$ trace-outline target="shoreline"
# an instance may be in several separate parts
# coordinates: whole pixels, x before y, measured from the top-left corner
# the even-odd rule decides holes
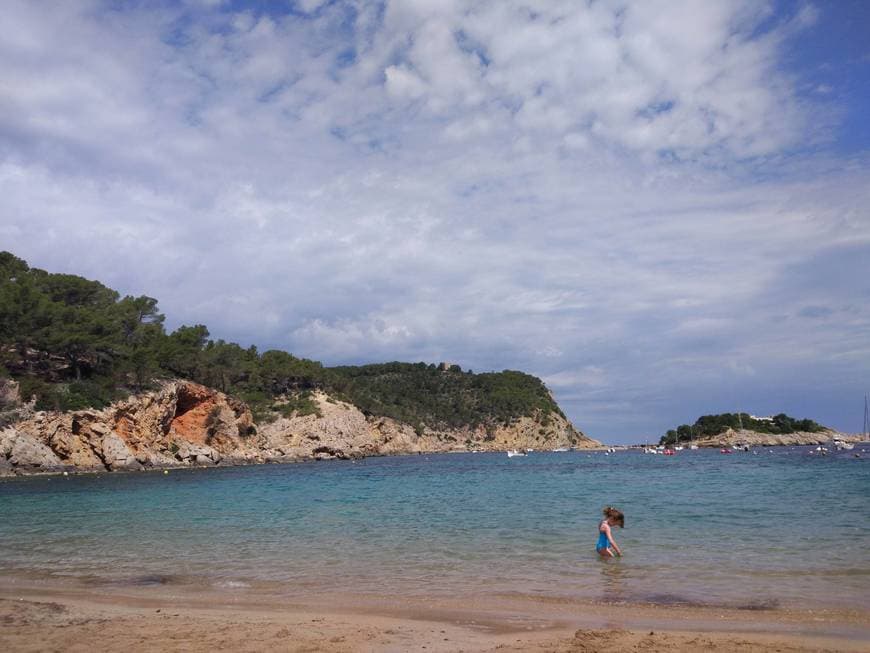
[[[263,460],[246,460],[240,459],[212,464],[193,464],[159,465],[144,467],[140,469],[105,469],[77,468],[72,466],[56,469],[16,469],[10,473],[0,472],[0,483],[4,480],[29,477],[61,477],[111,475],[133,475],[181,471],[225,469],[279,465],[292,465],[308,463],[333,463],[337,462],[356,463],[369,459],[400,457],[415,457],[435,455],[486,454],[504,455],[509,450],[472,450],[447,449],[439,451],[401,451],[385,453],[372,453],[353,458],[332,457],[328,458],[312,456],[302,457],[283,457],[279,459]],[[565,452],[556,452],[549,450],[542,450],[533,452],[539,454],[564,453],[602,453],[608,450],[608,446],[575,449]]]
[[[179,471],[194,471],[282,465],[292,465],[308,463],[324,463],[343,462],[358,463],[370,458],[413,457],[434,455],[481,454],[506,454],[508,450],[468,450],[446,449],[442,451],[416,451],[367,454],[356,458],[288,457],[272,460],[241,460],[225,461],[215,464],[186,464],[144,467],[140,469],[100,469],[76,468],[70,465],[66,468],[46,470],[35,469],[31,470],[17,469],[10,473],[4,473],[0,469],[0,481],[23,478],[61,477],[115,475],[135,475],[153,473],[169,473]],[[617,452],[640,452],[648,445],[605,445],[601,447],[578,448],[565,452],[546,450],[535,451],[534,454],[570,453],[577,454],[603,453],[613,449]],[[756,448],[768,448],[814,446],[810,444],[775,443],[777,444],[749,445]],[[703,450],[714,450],[724,446],[720,444],[698,443],[699,448]],[[849,436],[854,444],[870,446],[870,441],[857,438],[861,436]]]
[[[242,591],[179,592],[175,587],[90,588],[61,582],[36,583],[0,576],[0,644],[9,651],[35,651],[56,648],[85,651],[97,645],[101,650],[182,649],[190,651],[227,650],[389,651],[406,650],[453,651],[527,650],[532,651],[619,651],[639,646],[648,651],[700,650],[712,647],[743,651],[866,650],[870,637],[870,613],[857,610],[737,609],[731,608],[637,604],[627,605],[548,599],[531,596],[471,596],[454,598],[367,596],[350,594],[281,596]]]

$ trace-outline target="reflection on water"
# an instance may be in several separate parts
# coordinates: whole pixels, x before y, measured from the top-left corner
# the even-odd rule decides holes
[[[629,574],[627,568],[619,558],[600,558],[602,600],[611,603],[622,603],[628,601],[627,586],[627,582]]]
[[[274,587],[291,594],[344,591],[402,597],[516,593],[555,598],[676,604],[712,604],[764,609],[772,605],[865,605],[870,557],[870,469],[865,458],[811,456],[797,447],[757,456],[698,451],[667,458],[624,451],[610,456],[575,453],[542,453],[509,460],[505,455],[467,454],[367,459],[362,461],[181,471],[168,475],[151,473],[0,480],[0,569],[9,573],[44,573],[117,585],[246,588]],[[625,512],[628,526],[617,535],[627,558],[602,560],[593,552],[602,505],[614,504]]]

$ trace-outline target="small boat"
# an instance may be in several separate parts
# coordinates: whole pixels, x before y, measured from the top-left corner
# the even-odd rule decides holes
[[[725,454],[731,454],[732,452],[732,450],[731,449],[723,448],[721,450],[720,448],[720,453]]]
[[[690,450],[697,450],[699,449],[698,445],[693,444],[693,445],[690,446]]]
[[[525,451],[517,450],[508,450],[507,453],[508,457],[523,457],[528,455]]]
[[[564,452],[568,452],[569,450],[569,448],[565,447],[560,447],[562,448],[558,448],[552,449],[552,452],[557,452],[559,453]]]
[[[841,451],[845,450],[849,451],[855,448],[853,443],[848,443],[838,439],[834,439],[831,444],[836,450]]]

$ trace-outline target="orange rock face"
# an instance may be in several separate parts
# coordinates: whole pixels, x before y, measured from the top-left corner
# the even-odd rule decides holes
[[[114,429],[119,437],[129,444],[135,441],[133,425],[129,417],[125,415],[121,415],[115,423]]]
[[[66,413],[52,412],[39,412],[14,424],[0,453],[5,462],[11,449],[19,439],[26,443],[33,441],[49,447],[63,464],[82,470],[138,469],[159,466],[212,465],[229,458],[234,461],[262,462],[264,458],[250,412],[245,404],[207,387],[184,381],[165,382],[158,390],[128,397],[102,410],[85,410]]]
[[[198,444],[205,444],[208,436],[209,425],[207,423],[213,411],[220,411],[216,393],[206,387],[188,383],[179,387],[176,410],[170,426],[170,433],[179,438]]]
[[[184,380],[163,382],[158,389],[129,397],[103,409],[68,412],[37,412],[0,431],[0,463],[5,462],[6,473],[27,473],[27,466],[10,457],[13,448],[47,446],[62,464],[81,470],[126,470],[158,467],[229,464],[320,458],[353,458],[369,455],[453,451],[462,451],[472,448],[495,451],[518,448],[589,447],[600,445],[577,431],[564,417],[549,415],[546,424],[536,417],[524,417],[488,430],[482,426],[440,431],[425,428],[420,432],[410,425],[385,417],[366,415],[355,406],[334,399],[321,392],[314,393],[318,414],[284,416],[256,425],[247,405],[216,390]]]

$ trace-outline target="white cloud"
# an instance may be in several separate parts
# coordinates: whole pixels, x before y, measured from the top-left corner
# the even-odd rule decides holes
[[[124,291],[156,295],[172,324],[205,322],[216,336],[335,362],[386,360],[452,360],[477,371],[518,367],[545,377],[580,427],[617,406],[641,405],[648,418],[671,424],[669,396],[726,395],[735,378],[794,381],[794,361],[840,361],[831,378],[858,378],[868,371],[853,352],[867,351],[868,313],[857,289],[835,276],[870,250],[870,169],[865,158],[794,154],[804,142],[825,142],[806,125],[826,124],[778,66],[782,47],[813,22],[803,15],[756,34],[760,19],[772,20],[754,3],[536,3],[535,13],[519,2],[425,2],[389,2],[382,14],[372,3],[296,3],[308,17],[199,8],[105,10],[101,5],[8,3],[0,33],[0,243],[38,266],[97,277]],[[808,328],[800,309],[838,311]],[[597,424],[637,424],[612,413]]]

